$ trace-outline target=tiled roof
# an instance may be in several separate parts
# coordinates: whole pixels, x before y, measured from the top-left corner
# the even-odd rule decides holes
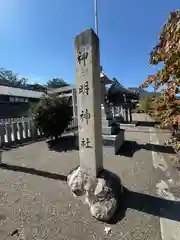
[[[106,84],[111,84],[115,81],[109,79],[104,73],[105,72],[101,72],[100,75],[101,82],[104,82]]]
[[[19,88],[10,87],[6,86],[0,86],[0,95],[16,96],[18,97],[33,98],[37,98],[37,99],[41,97],[44,93],[43,92],[28,90],[23,89]]]
[[[39,99],[44,93],[44,92],[30,90],[14,87],[12,87],[0,85],[0,95],[13,96],[20,97],[31,98],[35,98]],[[60,88],[50,89],[47,90],[47,93],[50,94],[57,93],[61,93],[71,91],[77,87],[73,85],[68,85],[70,86],[65,86]],[[101,81],[107,84],[111,84],[114,82],[108,78],[102,71],[100,77],[101,79]]]
[[[59,93],[70,91],[72,91],[72,89],[77,88],[75,86],[71,85],[67,86],[61,87],[60,88],[56,88],[48,89],[47,92],[48,94]]]

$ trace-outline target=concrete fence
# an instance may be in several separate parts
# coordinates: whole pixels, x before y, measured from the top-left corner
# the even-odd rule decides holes
[[[25,142],[29,140],[35,140],[38,138],[43,137],[44,134],[36,127],[34,122],[33,118],[11,118],[7,119],[0,119],[0,147],[6,146],[10,146],[14,144],[14,143]],[[72,122],[69,125],[67,131],[71,130],[76,129],[78,125],[77,118],[73,118]]]
[[[70,130],[79,128],[78,127],[78,118],[77,117],[73,117],[73,119],[69,125],[67,131]]]
[[[43,137],[44,134],[36,127],[34,121],[33,117],[21,117],[17,118],[12,118],[0,119],[0,148],[7,145],[10,146],[14,144],[15,143],[21,142],[26,142],[29,140],[35,140],[38,138]],[[78,121],[77,117],[74,117],[65,132],[75,130],[77,130],[78,126]],[[117,107],[110,107],[112,106],[108,107],[108,111],[111,112],[114,117],[119,115],[120,117],[122,109],[123,108]]]

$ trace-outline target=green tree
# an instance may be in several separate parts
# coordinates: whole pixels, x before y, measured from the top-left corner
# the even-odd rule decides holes
[[[72,108],[68,99],[67,98],[51,97],[43,96],[45,97],[42,97],[35,110],[35,121],[38,127],[44,132],[47,137],[55,137],[56,140],[65,130],[68,126],[69,124],[72,120]]]
[[[7,70],[3,68],[1,68],[0,71],[0,85],[14,86],[16,87],[25,86],[27,85],[27,81],[29,81],[25,78],[19,78],[18,75],[9,70]]]
[[[48,88],[59,88],[70,85],[64,81],[64,80],[59,78],[55,78],[53,79],[48,81],[46,85]]]

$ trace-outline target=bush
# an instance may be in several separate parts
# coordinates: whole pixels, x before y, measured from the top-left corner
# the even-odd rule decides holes
[[[69,124],[72,120],[72,106],[71,108],[70,103],[67,98],[51,97],[43,97],[38,104],[35,109],[35,121],[37,125],[44,133],[47,137],[55,137],[56,140],[67,128]]]

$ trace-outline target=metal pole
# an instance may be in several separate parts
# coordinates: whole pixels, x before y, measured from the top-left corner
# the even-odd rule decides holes
[[[94,7],[95,21],[95,31],[98,36],[98,15],[97,4],[97,0],[94,0]]]

